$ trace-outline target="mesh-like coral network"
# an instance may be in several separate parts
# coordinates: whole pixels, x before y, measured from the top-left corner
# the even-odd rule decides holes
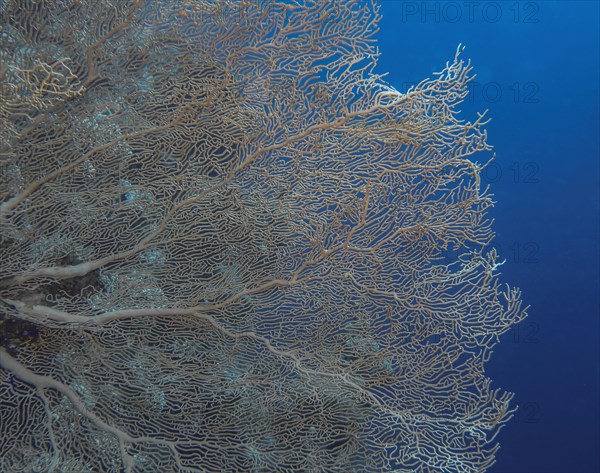
[[[84,0],[56,1],[0,0],[0,203],[0,322],[3,334],[0,352],[0,470],[10,472],[482,472],[494,461],[496,433],[511,414],[510,394],[491,387],[483,369],[499,336],[524,317],[519,290],[500,287],[488,210],[493,202],[480,181],[477,153],[489,160],[483,114],[470,122],[459,119],[459,105],[466,95],[471,67],[457,55],[441,72],[402,95],[375,74],[378,7],[363,1],[252,2]]]

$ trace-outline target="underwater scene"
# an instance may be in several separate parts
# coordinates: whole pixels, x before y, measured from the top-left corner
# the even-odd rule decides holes
[[[599,473],[600,382],[600,96],[600,2],[588,1],[218,0],[0,0],[0,473]]]

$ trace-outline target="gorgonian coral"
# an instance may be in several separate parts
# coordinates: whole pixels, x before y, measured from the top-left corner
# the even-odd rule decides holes
[[[499,287],[496,254],[486,249],[494,236],[486,212],[493,203],[479,181],[480,166],[471,156],[488,150],[483,115],[471,122],[460,121],[458,107],[466,95],[470,69],[458,56],[434,77],[400,94],[375,74],[377,5],[352,1],[255,2],[82,0],[62,1],[0,1],[2,24],[0,120],[1,124],[0,319],[5,333],[0,354],[1,429],[0,464],[2,471],[70,472],[482,472],[493,462],[498,429],[510,417],[509,394],[491,388],[483,369],[499,336],[524,316],[518,290]]]

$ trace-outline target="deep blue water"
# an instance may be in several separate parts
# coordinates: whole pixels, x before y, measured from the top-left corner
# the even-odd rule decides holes
[[[390,72],[386,80],[400,91],[439,70],[453,55],[459,42],[467,46],[463,57],[471,59],[477,76],[472,87],[472,95],[463,108],[468,117],[487,108],[493,121],[488,125],[490,143],[494,146],[498,157],[486,176],[498,203],[494,209],[496,242],[507,261],[502,268],[503,280],[522,289],[526,304],[531,305],[528,318],[520,327],[505,335],[495,352],[487,370],[495,385],[516,393],[519,414],[500,432],[501,449],[492,473],[600,473],[599,454],[599,291],[599,159],[599,1],[485,2],[382,1],[379,73]]]

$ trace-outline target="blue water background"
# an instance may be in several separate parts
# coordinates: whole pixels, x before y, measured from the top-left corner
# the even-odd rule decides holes
[[[531,305],[527,321],[504,336],[487,369],[495,385],[516,393],[515,402],[521,406],[516,417],[506,425],[499,437],[502,447],[491,473],[599,473],[599,293],[599,126],[599,2],[420,2],[383,0],[378,73],[390,72],[386,79],[400,91],[442,69],[446,61],[451,60],[459,42],[467,45],[463,57],[470,58],[477,74],[471,96],[463,108],[468,118],[487,108],[493,121],[487,127],[498,158],[485,175],[497,202],[493,213],[497,235],[496,244],[507,261],[501,269],[503,280],[522,289],[526,303]]]

